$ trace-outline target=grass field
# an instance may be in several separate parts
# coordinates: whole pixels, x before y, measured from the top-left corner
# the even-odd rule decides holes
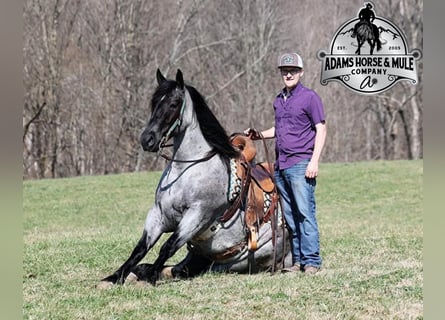
[[[423,199],[423,161],[380,161],[342,164],[322,164],[316,192],[321,241],[321,251],[324,261],[322,271],[315,275],[267,273],[251,275],[223,274],[209,274],[190,280],[160,281],[156,287],[130,284],[101,291],[95,287],[101,278],[115,271],[127,258],[141,234],[145,216],[154,199],[154,191],[160,176],[160,172],[152,172],[52,180],[27,181],[23,182],[24,242],[23,279],[23,319],[283,319],[423,319],[423,265],[422,261],[423,233],[422,203]],[[160,247],[158,243],[143,261],[154,261]],[[181,249],[169,262],[177,262],[185,255],[185,249]]]

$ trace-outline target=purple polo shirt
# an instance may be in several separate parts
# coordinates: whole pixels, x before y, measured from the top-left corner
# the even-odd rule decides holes
[[[285,97],[286,89],[283,89],[274,100],[275,122],[276,150],[276,161],[275,165],[276,169],[286,169],[305,159],[309,159],[312,157],[316,134],[315,125],[325,121],[323,105],[319,96],[312,90],[305,87],[299,83],[290,93],[286,100]]]

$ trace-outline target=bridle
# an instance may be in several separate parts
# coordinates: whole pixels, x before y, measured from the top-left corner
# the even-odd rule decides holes
[[[164,144],[171,138],[171,135],[175,129],[179,127],[181,125],[184,112],[186,104],[186,101],[184,97],[181,107],[177,113],[176,119],[170,126],[170,127],[166,133],[161,139],[159,145],[159,150],[162,150],[162,148],[172,146]],[[161,151],[158,151],[158,155],[159,153]]]
[[[181,107],[177,113],[176,119],[170,126],[170,127],[166,133],[161,139],[160,141],[157,155],[160,156],[168,161],[182,163],[195,163],[204,162],[209,160],[218,153],[214,149],[206,156],[202,158],[191,160],[183,160],[175,159],[163,152],[164,148],[173,146],[173,144],[166,144],[166,142],[172,138],[172,133],[178,128],[179,128],[182,123],[184,112],[186,105],[186,98],[184,97]]]

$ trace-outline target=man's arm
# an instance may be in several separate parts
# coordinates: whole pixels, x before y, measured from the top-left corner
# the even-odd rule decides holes
[[[261,134],[257,131],[251,128],[246,129],[244,132],[247,135],[251,135],[251,139],[253,140],[257,140],[262,138],[261,137],[262,134],[263,139],[270,139],[275,137],[275,128],[274,126],[270,128],[262,131],[261,130]]]
[[[314,178],[317,177],[318,173],[319,161],[321,154],[322,150],[323,150],[326,138],[326,126],[325,122],[323,122],[315,125],[316,129],[316,133],[315,140],[314,149],[312,157],[307,167],[306,172],[306,177],[310,178]]]
[[[262,136],[266,139],[270,139],[275,137],[275,128],[274,126],[270,128],[261,132]]]

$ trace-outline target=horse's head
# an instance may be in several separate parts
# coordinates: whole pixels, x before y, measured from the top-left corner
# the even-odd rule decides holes
[[[152,97],[151,104],[151,115],[146,126],[143,131],[140,137],[140,142],[144,150],[154,152],[159,151],[160,143],[166,141],[180,124],[181,114],[183,112],[185,100],[185,87],[182,72],[178,69],[176,76],[176,81],[166,79],[158,69],[156,74],[158,86]]]

